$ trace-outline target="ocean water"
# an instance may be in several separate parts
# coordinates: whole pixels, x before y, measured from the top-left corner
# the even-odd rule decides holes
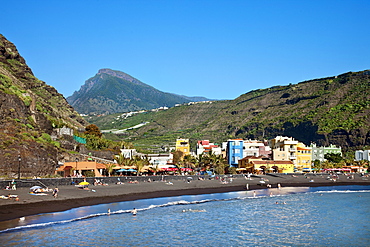
[[[37,215],[0,223],[0,246],[168,246],[370,246],[370,186],[335,186],[337,187],[297,188],[266,189],[262,190],[238,192],[159,198],[98,205],[78,208],[62,212]],[[138,213],[135,217],[130,213],[133,208],[138,208]],[[111,214],[106,214],[110,208]]]

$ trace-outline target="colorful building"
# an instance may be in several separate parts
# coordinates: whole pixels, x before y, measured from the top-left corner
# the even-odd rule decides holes
[[[219,147],[219,145],[209,142],[209,140],[200,140],[202,141],[198,141],[197,144],[196,155],[198,155],[198,156],[204,153],[209,153],[211,152],[216,155],[221,155],[222,153],[221,147]]]
[[[311,154],[312,149],[311,147],[307,147],[302,143],[299,142],[297,145],[297,157],[296,162],[295,171],[304,172],[311,172],[312,168],[312,152]]]
[[[269,157],[269,156],[271,153],[271,148],[265,142],[256,140],[244,140],[243,143],[243,157],[252,156],[260,156]]]
[[[257,157],[262,156],[266,158],[269,158],[272,152],[271,153],[271,149],[266,143],[262,141],[252,140],[234,139],[230,139],[227,143],[227,156],[228,164],[229,164],[235,167],[237,166],[239,160],[244,158],[245,157],[252,156]]]
[[[177,139],[176,142],[175,150],[178,151],[184,152],[182,153],[185,155],[191,154],[190,153],[190,146],[189,139]]]
[[[288,137],[278,136],[277,137],[269,141],[269,144],[272,150],[272,154],[273,160],[288,161],[292,161],[294,165],[295,163],[296,165],[297,155],[297,149],[298,141],[294,140],[292,137]]]
[[[231,139],[227,141],[227,160],[229,165],[235,167],[239,166],[238,165],[238,161],[243,158],[243,140],[241,139]]]
[[[89,171],[89,172],[93,172],[95,177],[101,177],[107,167],[106,165],[101,163],[97,163],[96,161],[77,161],[75,162],[65,162],[62,166],[58,167],[55,173],[63,177],[76,177],[85,176],[85,173]]]
[[[293,173],[294,171],[294,165],[292,161],[283,161],[265,160],[262,156],[258,157],[251,156],[247,156],[239,161],[239,165],[236,171],[240,171],[254,173]]]

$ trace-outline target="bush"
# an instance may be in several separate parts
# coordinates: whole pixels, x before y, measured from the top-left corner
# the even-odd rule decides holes
[[[87,177],[95,177],[95,173],[92,171],[86,171],[84,175]]]

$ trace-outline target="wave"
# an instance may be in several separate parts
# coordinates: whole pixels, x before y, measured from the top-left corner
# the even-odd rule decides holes
[[[328,194],[335,193],[370,193],[370,190],[333,190],[329,191],[316,191],[311,193],[318,193],[322,194],[324,193]]]
[[[259,194],[255,196],[238,196],[238,192],[234,192],[226,193],[231,196],[227,198],[212,198],[190,201],[185,200],[171,201],[161,204],[152,204],[148,206],[140,208],[137,208],[137,211],[144,211],[151,210],[156,208],[169,207],[181,205],[189,205],[200,204],[219,201],[245,200],[256,199],[260,199],[272,197],[280,197],[287,196],[293,194],[309,193],[320,194],[327,193],[325,194],[336,193],[369,193],[370,190],[337,190],[333,189],[329,190],[307,191],[304,192],[300,191],[296,192],[292,191],[284,194],[276,194],[276,191],[280,191],[281,190],[273,190],[275,194],[271,194],[269,189],[265,189],[263,190],[259,190]],[[55,221],[43,223],[38,223],[26,225],[18,226],[0,231],[0,234],[10,232],[16,231],[20,231],[25,229],[40,228],[48,227],[53,225],[62,224],[67,224],[73,222],[85,220],[97,217],[102,217],[110,215],[123,214],[131,213],[131,210],[119,210],[108,213],[109,212],[91,214],[84,216],[76,218],[65,220]],[[221,195],[225,193],[216,193],[215,195]],[[245,192],[253,192],[251,191],[242,191]],[[201,196],[207,196],[205,195],[198,195]]]
[[[0,235],[2,233],[17,231],[20,231],[25,229],[40,228],[48,227],[53,225],[62,224],[67,224],[73,222],[99,217],[118,214],[124,214],[131,213],[132,210],[116,210],[118,211],[113,211],[109,213],[108,212],[104,213],[100,213],[92,214],[72,219],[42,223],[32,224],[14,227],[3,230],[0,231]],[[173,201],[162,204],[156,205],[153,204],[142,208],[138,208],[137,211],[145,211],[157,208],[168,207],[182,205],[190,205],[206,203],[214,201],[227,201],[250,198],[251,199],[256,199],[257,197],[234,197],[236,198],[218,199],[206,199],[195,201],[187,201],[185,200]],[[264,196],[259,196],[260,198]]]

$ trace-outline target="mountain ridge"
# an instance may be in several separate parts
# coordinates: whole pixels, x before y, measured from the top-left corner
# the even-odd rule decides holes
[[[74,92],[71,96],[67,97],[67,101],[80,113],[88,115],[108,114],[120,112],[125,112],[141,110],[148,110],[163,107],[171,107],[177,104],[187,103],[193,101],[208,100],[203,97],[191,97],[174,94],[161,91],[123,72],[106,68],[104,69],[100,69],[96,75],[86,81],[84,85],[81,86],[80,90]]]

